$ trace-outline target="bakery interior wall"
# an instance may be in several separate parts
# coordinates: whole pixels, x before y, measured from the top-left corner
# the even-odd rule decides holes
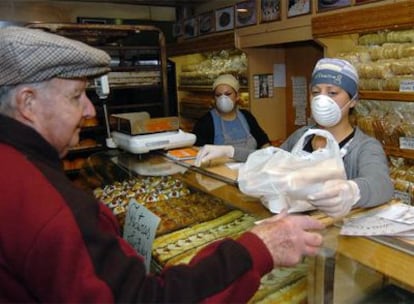
[[[268,99],[254,99],[253,88],[249,84],[250,96],[250,109],[265,129],[271,139],[276,141],[283,140],[301,125],[296,120],[296,110],[293,100],[294,86],[291,79],[298,77],[305,77],[307,86],[308,87],[313,67],[317,60],[325,56],[332,56],[336,53],[319,40],[314,39],[312,33],[312,18],[318,15],[336,14],[339,12],[354,11],[362,8],[379,6],[385,4],[405,1],[391,0],[374,1],[361,5],[354,5],[347,7],[318,11],[319,0],[312,0],[311,5],[311,14],[303,15],[288,18],[286,2],[281,2],[280,13],[280,19],[274,22],[259,22],[255,25],[235,29],[235,41],[236,47],[248,53],[249,80],[252,84],[253,75],[258,74],[272,73],[273,65],[278,64],[285,65],[286,75],[286,88],[274,88],[273,97]],[[309,119],[309,105],[306,109],[306,118]],[[339,40],[338,45],[345,47]]]
[[[286,5],[281,5],[281,20],[275,22],[259,23],[255,25],[234,30],[235,47],[245,51],[248,56],[249,67],[248,76],[249,83],[253,83],[253,75],[272,73],[274,64],[284,64],[286,68],[286,88],[274,88],[273,97],[269,98],[254,99],[254,87],[249,84],[249,108],[269,135],[272,140],[284,139],[299,126],[295,124],[295,109],[292,103],[292,89],[291,78],[295,76],[305,76],[308,80],[313,66],[317,59],[325,55],[329,55],[324,47],[315,43],[312,38],[311,27],[311,18],[318,14],[330,14],[331,11],[317,12],[318,0],[313,0],[311,14],[287,19]],[[51,1],[21,0],[11,0],[7,1],[0,1],[0,20],[18,21],[22,22],[33,21],[58,22],[76,22],[78,16],[88,17],[122,19],[152,20],[174,22],[176,18],[176,12],[175,8],[103,3],[92,3],[63,1],[55,2]],[[204,5],[197,6],[191,13],[195,15],[220,7],[225,7],[241,1],[224,0],[222,1],[211,1]],[[363,5],[364,7],[396,2],[398,0],[383,0]],[[340,9],[343,10],[357,10],[358,6]]]
[[[30,22],[34,21],[47,22],[77,22],[77,17],[109,18],[107,19],[129,19],[168,22],[174,22],[176,17],[175,12],[175,8],[168,7],[150,6],[119,4],[114,4],[106,2],[101,3],[93,2],[79,2],[63,1],[55,2],[51,1],[21,0],[2,0],[0,3],[0,20],[15,22]]]

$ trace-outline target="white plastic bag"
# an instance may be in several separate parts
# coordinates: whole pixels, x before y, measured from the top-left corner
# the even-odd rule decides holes
[[[309,129],[302,136],[290,152],[274,147],[270,147],[258,150],[250,154],[245,164],[240,167],[238,177],[238,181],[239,189],[244,193],[251,196],[259,197],[264,205],[273,213],[278,213],[285,209],[289,212],[300,212],[314,209],[314,207],[306,201],[307,196],[312,193],[319,191],[325,181],[332,179],[347,179],[339,146],[332,134],[327,131],[319,129]],[[326,146],[311,153],[304,151],[303,148],[305,138],[313,134],[325,137],[327,142]]]

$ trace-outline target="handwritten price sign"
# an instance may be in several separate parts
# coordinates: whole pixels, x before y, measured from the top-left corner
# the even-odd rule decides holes
[[[150,267],[152,246],[156,231],[160,221],[160,218],[158,217],[142,205],[139,204],[135,199],[131,199],[129,203],[125,221],[123,238],[133,246],[137,252],[144,257],[147,272],[149,272]]]

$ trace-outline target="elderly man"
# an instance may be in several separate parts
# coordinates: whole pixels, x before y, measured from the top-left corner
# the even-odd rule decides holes
[[[143,260],[119,234],[115,218],[104,205],[96,201],[92,194],[74,187],[66,177],[61,167],[61,159],[70,147],[77,144],[82,120],[95,116],[95,109],[85,93],[88,78],[109,72],[109,56],[104,52],[76,41],[42,31],[16,27],[0,28],[0,168],[1,211],[0,216],[0,301],[9,302],[192,302],[208,301],[246,302],[259,286],[260,277],[275,267],[294,265],[305,255],[315,255],[322,242],[321,235],[312,231],[324,228],[322,224],[306,216],[277,216],[257,225],[236,240],[227,239],[216,242],[200,252],[189,265],[167,268],[160,275],[146,274]]]

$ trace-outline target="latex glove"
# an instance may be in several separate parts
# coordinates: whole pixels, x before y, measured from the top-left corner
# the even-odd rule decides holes
[[[194,165],[199,167],[202,164],[210,161],[217,158],[223,157],[227,157],[232,158],[234,155],[234,147],[230,145],[204,145],[199,151],[196,157],[196,159]]]
[[[350,180],[327,180],[323,185],[321,190],[308,196],[308,202],[318,209],[324,212],[328,215],[335,218],[344,216],[349,213],[352,207],[360,198],[360,191],[358,185],[354,181]]]

